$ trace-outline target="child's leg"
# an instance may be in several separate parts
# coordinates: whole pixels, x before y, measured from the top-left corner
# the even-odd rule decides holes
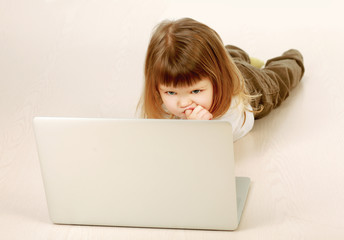
[[[250,59],[248,54],[243,50],[235,46],[231,45],[226,45],[225,47],[227,51],[233,59],[234,60],[238,61],[243,61],[249,63],[250,63]]]
[[[264,64],[265,63],[261,60],[257,58],[251,57],[243,50],[235,46],[231,45],[226,45],[225,47],[227,51],[233,59],[235,61],[243,61],[249,63],[253,66],[259,68],[261,68]]]
[[[266,66],[261,70],[269,76],[272,81],[278,82],[279,88],[279,92],[278,99],[277,103],[275,107],[278,107],[289,95],[289,91],[295,87],[300,81],[304,73],[304,69],[303,58],[301,54],[298,50],[292,49],[283,53],[282,56],[271,59],[267,61]]]
[[[303,57],[299,51],[292,49],[282,54],[282,56],[268,60],[265,68],[261,69],[254,68],[250,65],[240,62],[236,63],[245,78],[246,84],[250,94],[261,94],[261,97],[252,102],[252,106],[255,108],[259,108],[259,106],[263,106],[263,110],[255,115],[256,119],[264,117],[273,109],[279,106],[289,95],[289,91],[297,85],[301,79],[304,73]]]
[[[271,77],[277,74],[280,85],[280,95],[283,101],[287,97],[289,90],[293,88],[298,84],[302,77],[304,73],[304,69],[303,58],[301,54],[298,50],[292,49],[283,53],[282,56],[278,57],[268,60],[264,69],[263,70]]]

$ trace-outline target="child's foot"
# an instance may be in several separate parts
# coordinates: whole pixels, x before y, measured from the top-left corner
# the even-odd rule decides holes
[[[302,54],[297,50],[295,49],[291,49],[287,51],[282,54],[282,56],[289,56],[293,58],[298,59],[298,60],[303,62],[303,58]]]
[[[261,60],[253,57],[250,57],[250,64],[253,66],[258,68],[262,68],[264,64],[264,61]]]
[[[303,56],[298,50],[294,49],[291,49],[287,51],[282,54],[282,58],[287,58],[294,59],[301,68],[302,69],[302,73],[301,77],[302,77],[305,71],[303,60]]]

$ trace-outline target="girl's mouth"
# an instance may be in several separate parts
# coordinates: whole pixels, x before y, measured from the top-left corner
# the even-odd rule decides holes
[[[184,115],[186,111],[189,110],[193,111],[194,109],[195,108],[191,107],[186,109],[183,111]]]

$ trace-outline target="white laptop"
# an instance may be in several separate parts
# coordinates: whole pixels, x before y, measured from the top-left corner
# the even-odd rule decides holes
[[[171,228],[217,230],[233,230],[238,227],[248,192],[250,178],[234,176],[234,166],[232,127],[227,121],[144,120],[107,119],[97,118],[62,118],[36,117],[33,122],[49,212],[52,222],[59,224],[97,225],[134,227]]]

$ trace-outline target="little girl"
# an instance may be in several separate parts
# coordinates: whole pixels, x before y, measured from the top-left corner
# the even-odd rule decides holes
[[[265,67],[261,69],[252,65],[248,54],[239,48],[231,45],[224,46],[220,37],[214,30],[201,23],[189,18],[185,18],[175,21],[165,21],[159,24],[153,33],[148,47],[145,64],[145,80],[144,91],[140,102],[142,117],[147,118],[165,118],[203,120],[227,120],[232,124],[234,141],[244,136],[252,129],[254,120],[264,117],[273,109],[279,106],[289,95],[289,91],[298,84],[304,73],[303,56],[296,50],[288,50],[280,56],[267,61]]]

